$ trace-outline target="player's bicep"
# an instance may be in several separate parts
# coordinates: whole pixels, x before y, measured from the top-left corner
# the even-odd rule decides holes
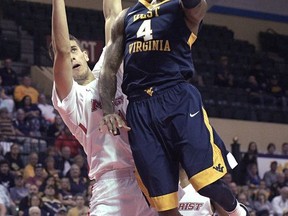
[[[196,35],[198,34],[198,32],[199,26],[205,15],[207,10],[207,4],[206,0],[201,0],[201,1],[195,8],[187,9],[183,7],[184,12],[186,17],[187,24],[190,30]]]

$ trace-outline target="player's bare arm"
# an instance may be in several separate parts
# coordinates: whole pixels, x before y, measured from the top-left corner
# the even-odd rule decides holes
[[[123,127],[129,129],[125,124],[125,123],[120,116],[114,113],[114,104],[113,102],[115,97],[116,91],[116,86],[117,80],[116,75],[119,68],[123,59],[124,47],[124,21],[125,15],[127,10],[123,10],[119,15],[115,21],[112,27],[111,34],[111,39],[107,46],[106,50],[106,54],[104,60],[103,67],[100,74],[99,83],[99,91],[100,97],[102,104],[103,113],[104,117],[100,124],[99,129],[101,132],[104,125],[106,125],[111,133],[117,134],[117,128]]]
[[[121,0],[103,0],[103,12],[105,20],[105,44],[109,44],[108,43],[111,37],[111,30],[112,26],[116,19],[118,15],[122,11],[122,7]]]
[[[70,52],[71,50],[68,27],[66,15],[65,4],[64,0],[52,0],[52,41],[54,53],[54,63],[53,68],[55,84],[58,96],[62,100],[67,96],[70,91],[72,87],[73,80],[72,73],[72,66]]]
[[[191,32],[193,32],[196,36],[198,33],[199,25],[200,23],[203,19],[206,13],[207,9],[207,4],[206,0],[182,0],[182,3],[183,7],[186,17],[187,26],[190,28]]]

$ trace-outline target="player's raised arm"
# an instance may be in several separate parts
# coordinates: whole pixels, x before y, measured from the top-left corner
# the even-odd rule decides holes
[[[103,0],[103,12],[105,19],[105,44],[107,44],[111,37],[111,31],[112,25],[115,21],[117,17],[120,13],[122,11],[122,7],[121,0]]]
[[[52,0],[52,41],[54,56],[54,63],[53,68],[55,84],[58,96],[62,100],[67,96],[71,89],[73,81],[72,72],[72,67],[70,51],[71,51],[71,47],[69,38],[69,34],[65,6],[65,0]]]
[[[203,19],[206,13],[207,9],[207,4],[206,0],[182,0],[182,3],[183,7],[186,17],[187,24],[191,31],[196,35],[198,34],[199,25],[200,23]]]
[[[111,32],[111,39],[107,46],[106,50],[106,54],[104,58],[104,62],[103,67],[100,74],[99,83],[99,92],[104,116],[105,116],[102,123],[106,124],[110,132],[116,133],[116,127],[121,126],[121,122],[119,126],[119,118],[114,115],[114,104],[113,102],[115,97],[117,80],[116,75],[120,65],[123,59],[124,49],[124,21],[125,15],[127,10],[123,10],[119,15],[113,24]],[[100,124],[100,131],[102,126]]]

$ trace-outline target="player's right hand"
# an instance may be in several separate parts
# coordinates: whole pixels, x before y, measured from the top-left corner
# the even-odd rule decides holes
[[[99,131],[102,132],[103,132],[103,129],[105,126],[106,125],[108,129],[108,131],[114,135],[120,134],[119,133],[118,129],[122,128],[128,131],[132,129],[131,128],[127,126],[124,120],[117,114],[108,114],[103,117],[103,118],[100,122],[99,127]]]

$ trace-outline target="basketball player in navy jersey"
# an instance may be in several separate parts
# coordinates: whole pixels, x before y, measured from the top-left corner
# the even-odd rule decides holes
[[[161,216],[179,216],[177,193],[180,163],[186,172],[193,187],[202,195],[208,197],[219,204],[230,215],[248,215],[246,208],[238,202],[229,189],[220,179],[230,169],[235,167],[237,163],[232,155],[227,151],[223,142],[210,124],[198,90],[185,80],[193,75],[193,66],[191,54],[191,47],[197,37],[199,27],[206,12],[207,4],[205,0],[145,0],[140,0],[136,5],[121,12],[112,28],[110,43],[107,47],[103,68],[100,75],[99,88],[104,117],[98,129],[103,132],[105,124],[110,132],[116,135],[119,128],[131,129],[129,133],[129,140],[136,166],[143,182],[155,207]],[[116,73],[124,57],[124,73],[122,87],[123,92],[128,96],[129,102],[127,110],[127,127],[124,120],[114,111],[116,86]]]

